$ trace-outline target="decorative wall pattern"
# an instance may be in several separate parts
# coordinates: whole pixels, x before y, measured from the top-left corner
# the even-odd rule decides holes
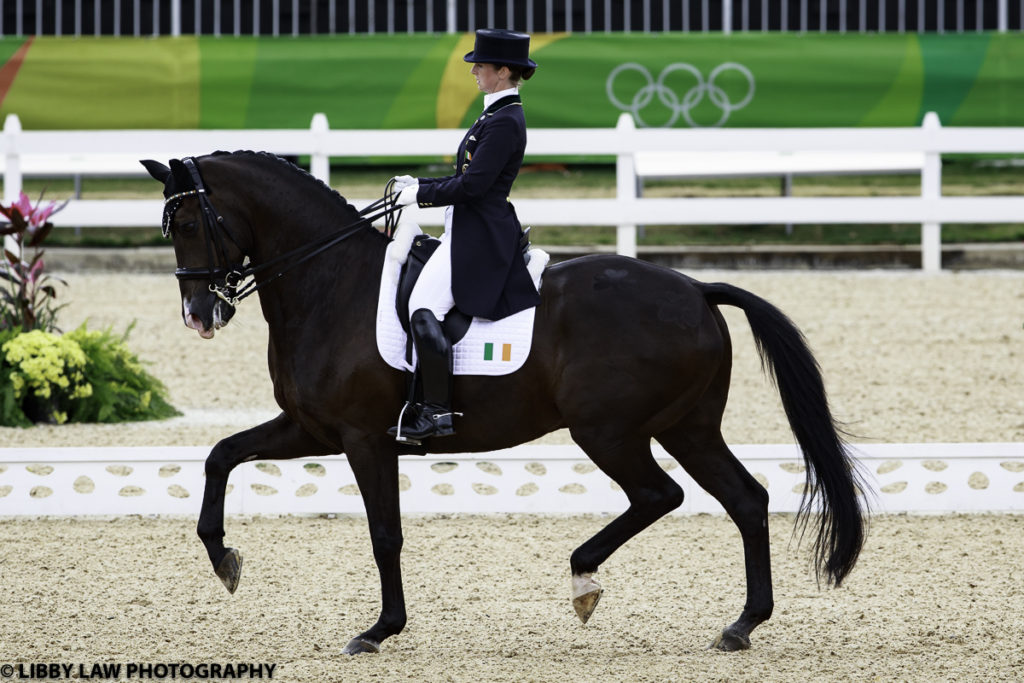
[[[75,448],[71,449],[0,449],[0,516],[163,514],[197,515],[202,499],[207,448]],[[523,446],[494,453],[401,458],[399,483],[404,513],[619,513],[627,507],[626,495],[574,446]],[[858,457],[863,473],[873,489],[872,509],[885,512],[1024,511],[1024,444],[885,444],[860,447]],[[323,458],[245,463],[232,472],[225,511],[232,514],[363,513],[363,506],[355,480],[343,455]],[[804,465],[793,445],[735,446],[734,453],[769,492],[771,512],[796,512],[804,487]],[[669,455],[655,446],[655,460],[683,487],[686,497],[679,513],[722,513],[718,503],[695,484]]]

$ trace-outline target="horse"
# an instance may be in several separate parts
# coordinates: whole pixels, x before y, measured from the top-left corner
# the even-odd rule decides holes
[[[770,617],[773,608],[766,490],[745,469],[722,439],[721,424],[730,384],[732,353],[730,336],[719,306],[740,307],[749,321],[763,369],[774,382],[806,466],[806,486],[793,533],[812,531],[815,576],[838,587],[853,569],[863,544],[868,511],[862,483],[844,431],[830,413],[821,371],[800,330],[783,312],[757,295],[725,283],[704,283],[668,268],[617,255],[586,255],[545,268],[529,355],[521,369],[505,376],[456,376],[457,434],[416,446],[398,443],[387,433],[405,399],[407,379],[383,360],[374,345],[377,299],[388,238],[336,191],[292,163],[265,152],[238,151],[143,164],[165,188],[164,233],[173,241],[185,325],[208,339],[228,323],[243,296],[256,292],[269,329],[268,365],[280,414],[269,421],[221,440],[205,461],[205,487],[197,531],[217,575],[232,594],[240,579],[241,553],[224,545],[224,499],[229,473],[242,462],[345,453],[362,496],[381,587],[381,610],[377,622],[348,641],[343,654],[378,652],[384,640],[402,631],[407,619],[400,568],[403,541],[399,501],[398,456],[408,454],[482,452],[512,447],[564,427],[589,458],[626,493],[629,507],[569,555],[574,607],[585,624],[603,590],[593,575],[616,549],[683,502],[683,491],[652,457],[651,444],[655,439],[701,487],[719,501],[742,535],[747,598],[739,618],[716,635],[710,646],[727,652],[749,648],[751,631]]]

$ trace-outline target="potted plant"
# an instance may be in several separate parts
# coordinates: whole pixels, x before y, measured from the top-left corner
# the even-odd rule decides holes
[[[45,271],[42,244],[53,228],[49,218],[67,204],[54,202],[43,205],[42,198],[34,205],[23,192],[18,200],[9,206],[0,205],[0,213],[9,220],[0,225],[0,234],[4,241],[3,258],[0,262],[0,426],[29,426],[34,423],[95,422],[115,422],[164,418],[179,414],[167,401],[166,390],[160,381],[145,370],[138,358],[127,349],[126,341],[132,325],[120,336],[110,330],[89,331],[84,324],[65,335],[57,326],[57,314],[63,306],[58,304],[56,284],[68,285]]]

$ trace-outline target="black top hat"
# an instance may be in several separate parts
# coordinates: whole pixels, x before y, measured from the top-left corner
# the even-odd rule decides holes
[[[464,61],[475,63],[485,63],[536,68],[537,64],[528,58],[529,51],[530,35],[501,29],[478,29],[476,33],[474,50],[464,55]]]

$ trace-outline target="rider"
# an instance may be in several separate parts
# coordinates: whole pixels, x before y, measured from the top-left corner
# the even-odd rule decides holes
[[[418,366],[423,388],[423,402],[407,407],[402,414],[401,437],[415,440],[452,435],[452,349],[440,323],[453,306],[471,316],[495,321],[538,304],[540,299],[524,261],[520,243],[522,229],[508,195],[523,161],[526,142],[525,116],[518,92],[519,83],[531,77],[538,65],[528,58],[530,35],[505,30],[483,29],[476,31],[474,50],[463,57],[474,66],[470,69],[480,90],[484,92],[484,110],[464,137],[458,149],[454,175],[438,178],[397,177],[398,205],[447,206],[441,244],[427,262],[409,300],[410,328],[418,358]]]

